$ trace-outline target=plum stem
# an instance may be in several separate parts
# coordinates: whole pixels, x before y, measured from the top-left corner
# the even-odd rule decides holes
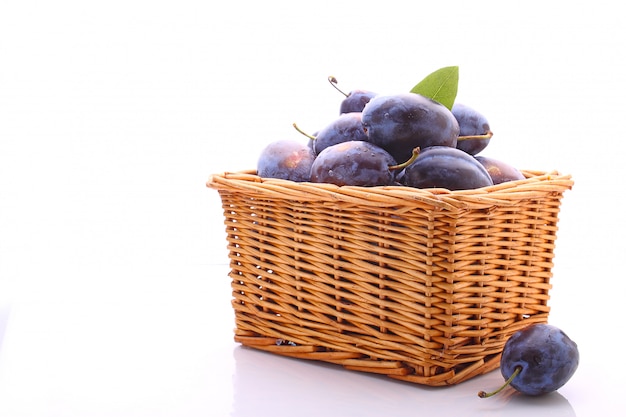
[[[512,382],[515,377],[522,371],[522,367],[521,366],[517,366],[511,376],[506,380],[504,384],[494,391],[488,393],[484,391],[480,391],[477,395],[481,398],[486,398],[495,395],[501,391]]]
[[[346,97],[350,96],[347,94],[340,89],[338,88],[336,84],[338,83],[337,79],[333,76],[329,76],[328,79],[329,83],[338,91]]]
[[[489,131],[484,134],[480,135],[472,135],[460,136],[456,139],[459,141],[465,140],[484,139],[488,139],[492,138],[493,134],[493,131]]]
[[[411,157],[406,161],[402,163],[394,165],[391,165],[388,167],[390,171],[399,170],[400,170],[408,166],[414,162],[417,158],[420,152],[420,149],[421,148],[417,147],[413,149]]]
[[[315,140],[316,138],[317,137],[308,134],[299,128],[295,122],[294,121],[293,126],[299,133],[300,133],[312,140]]]

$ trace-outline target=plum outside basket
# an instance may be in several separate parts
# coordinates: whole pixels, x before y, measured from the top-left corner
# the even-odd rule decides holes
[[[512,333],[532,323],[547,322],[558,217],[563,193],[574,186],[570,176],[555,172],[523,171],[526,179],[474,190],[417,189],[408,187],[351,187],[261,178],[252,170],[211,175],[206,186],[219,192],[225,217],[235,322],[235,340],[242,345],[280,355],[338,364],[350,370],[380,374],[404,381],[431,386],[453,385],[498,368],[503,345]]]

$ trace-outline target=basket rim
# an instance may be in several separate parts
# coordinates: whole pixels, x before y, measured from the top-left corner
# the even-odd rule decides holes
[[[206,187],[220,191],[235,191],[244,192],[257,198],[266,198],[295,201],[320,201],[345,202],[363,205],[384,206],[428,205],[434,208],[451,210],[470,209],[478,205],[482,208],[492,206],[511,206],[522,200],[537,199],[560,194],[572,188],[574,183],[570,174],[563,174],[557,171],[520,170],[526,178],[522,180],[511,181],[495,185],[469,190],[450,190],[442,188],[422,189],[400,185],[367,187],[359,186],[341,186],[326,183],[296,182],[282,179],[264,178],[257,175],[255,170],[242,170],[211,174],[206,183]]]

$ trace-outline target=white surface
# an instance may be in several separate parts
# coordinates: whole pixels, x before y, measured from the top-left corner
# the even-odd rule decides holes
[[[620,343],[624,280],[621,266],[624,225],[619,198],[623,187],[624,35],[621,14],[601,2],[417,2],[319,2],[296,5],[292,2],[237,2],[226,4],[187,0],[85,2],[64,0],[55,2],[9,1],[0,3],[0,417],[40,416],[439,416],[566,416],[589,417],[620,415],[624,367]],[[449,65],[461,66],[459,100],[480,108],[489,118],[495,134],[488,152],[523,168],[571,172],[576,184],[563,200],[553,279],[551,322],[565,330],[580,345],[581,365],[572,380],[556,394],[536,400],[509,395],[479,400],[476,391],[495,387],[502,381],[498,371],[447,389],[427,388],[248,350],[234,343],[224,230],[217,193],[204,187],[209,173],[254,168],[258,151],[272,139],[299,137],[291,123],[313,132],[337,114],[340,97],[326,82],[327,75],[335,75],[343,89],[367,88],[380,92],[405,91],[434,69]]]

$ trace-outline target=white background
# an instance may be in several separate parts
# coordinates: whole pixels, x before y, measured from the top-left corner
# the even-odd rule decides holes
[[[301,416],[526,415],[586,416],[615,415],[623,385],[622,309],[625,285],[622,266],[625,84],[623,16],[610,1],[475,1],[211,2],[195,0],[54,1],[6,0],[0,2],[0,416]],[[233,342],[225,235],[218,193],[204,187],[210,173],[254,168],[259,151],[272,140],[288,138],[307,140],[293,129],[292,122],[313,133],[337,115],[341,96],[325,79],[333,74],[345,90],[364,88],[382,93],[406,91],[432,71],[451,64],[460,66],[459,101],[474,106],[488,117],[495,135],[485,153],[526,169],[556,170],[573,175],[575,185],[563,200],[555,261],[550,322],[564,329],[579,345],[582,364],[573,379],[556,394],[535,400],[512,395],[480,400],[474,393],[497,386],[502,378],[495,372],[449,389],[431,389],[241,349]]]

